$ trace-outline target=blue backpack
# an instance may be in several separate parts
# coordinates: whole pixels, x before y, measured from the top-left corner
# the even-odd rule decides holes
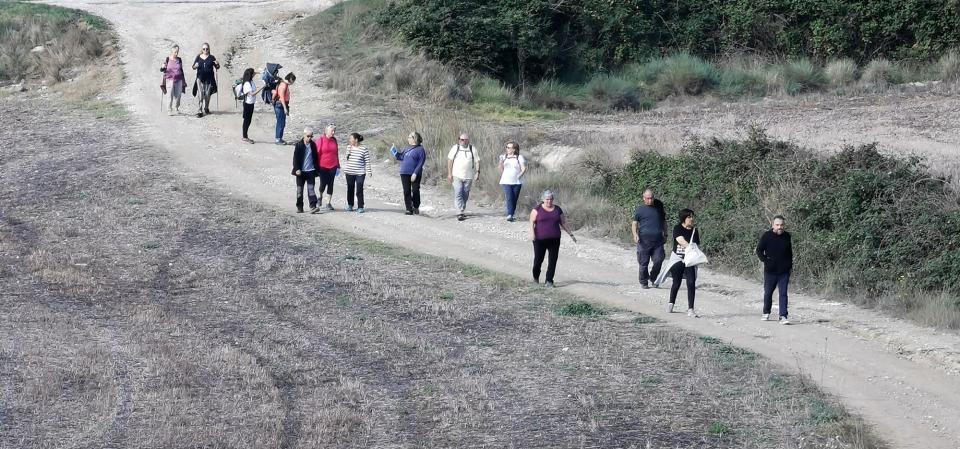
[[[261,73],[261,79],[264,83],[264,87],[261,93],[261,96],[264,102],[268,104],[272,104],[273,100],[272,92],[280,82],[279,71],[282,67],[280,64],[271,63],[267,63],[264,69]]]

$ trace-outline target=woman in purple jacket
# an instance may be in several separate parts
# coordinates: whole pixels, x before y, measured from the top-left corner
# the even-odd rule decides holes
[[[416,132],[411,132],[408,136],[409,147],[399,152],[393,144],[390,150],[392,155],[401,162],[399,172],[401,179],[403,190],[404,201],[406,209],[406,215],[410,215],[419,214],[420,200],[420,187],[422,176],[422,172],[426,157],[425,151],[422,145],[422,136]]]
[[[532,210],[529,217],[530,229],[530,239],[533,243],[534,251],[533,277],[535,282],[539,284],[540,273],[545,254],[549,252],[548,264],[544,286],[550,288],[554,287],[554,277],[561,239],[561,228],[566,231],[573,241],[578,241],[567,227],[562,208],[553,204],[554,194],[549,190],[545,190],[541,195],[541,204]]]

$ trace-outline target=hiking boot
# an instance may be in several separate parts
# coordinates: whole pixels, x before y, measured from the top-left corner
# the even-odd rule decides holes
[[[411,210],[407,210],[405,213],[405,215],[414,215],[414,213],[412,209]]]
[[[674,303],[668,303],[666,307],[667,314],[668,313],[673,313],[674,305]]]
[[[210,115],[211,113],[211,111],[209,109],[205,108],[203,112],[204,112],[205,115]]]
[[[275,139],[275,144],[278,145],[287,145],[288,143],[282,139],[277,139],[276,141]]]
[[[250,144],[254,144],[254,141],[251,139],[245,137],[241,139],[243,140],[242,141]]]
[[[544,283],[544,287],[549,288],[554,288],[554,283],[551,281],[547,281]]]
[[[304,210],[302,206],[298,206],[297,209],[297,213],[304,213]]]
[[[350,212],[354,211],[354,207],[350,205],[348,205],[346,209],[349,213]]]
[[[770,314],[762,314],[761,320],[764,321],[770,321]]]
[[[466,215],[462,213],[458,215],[457,218],[458,221],[464,221],[466,219]]]
[[[780,316],[779,319],[779,324],[784,325],[789,325],[790,323],[790,322],[788,318],[784,316]]]
[[[200,118],[204,116],[204,113],[202,112],[198,112],[196,115],[196,117]]]
[[[515,220],[515,218],[511,215],[509,215],[506,219],[507,222],[514,222]]]
[[[413,212],[415,215],[419,215],[420,213],[419,208],[414,208]]]
[[[698,318],[699,316],[695,311],[695,310],[691,308],[687,310],[687,316],[689,317]]]
[[[320,209],[316,206],[312,206],[311,209],[311,214],[316,214],[320,212]]]
[[[365,212],[363,207],[359,207],[361,208],[357,208],[356,212],[360,214],[364,213]]]
[[[643,282],[642,284],[641,282],[641,288],[644,289],[649,289],[650,287],[647,282]]]
[[[323,208],[328,211],[332,211],[335,210],[331,203],[329,203]]]

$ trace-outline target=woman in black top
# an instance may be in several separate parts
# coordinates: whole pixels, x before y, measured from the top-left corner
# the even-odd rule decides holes
[[[696,286],[697,266],[686,267],[681,261],[671,266],[670,273],[672,281],[667,312],[672,312],[680,286],[681,279],[686,279],[688,309],[687,314],[691,317],[699,317],[694,308]],[[682,257],[690,241],[700,246],[700,232],[694,226],[694,212],[689,209],[684,209],[679,212],[679,222],[673,229],[673,252]]]

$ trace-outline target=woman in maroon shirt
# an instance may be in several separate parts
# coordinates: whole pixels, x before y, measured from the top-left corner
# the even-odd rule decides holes
[[[539,279],[544,256],[549,252],[548,264],[544,286],[550,288],[554,287],[554,275],[559,251],[561,235],[561,228],[568,233],[573,241],[577,241],[573,234],[566,226],[565,217],[561,208],[553,204],[554,194],[549,190],[545,190],[541,196],[541,203],[531,211],[529,216],[530,230],[530,239],[533,243],[534,251],[533,278],[539,285]]]

